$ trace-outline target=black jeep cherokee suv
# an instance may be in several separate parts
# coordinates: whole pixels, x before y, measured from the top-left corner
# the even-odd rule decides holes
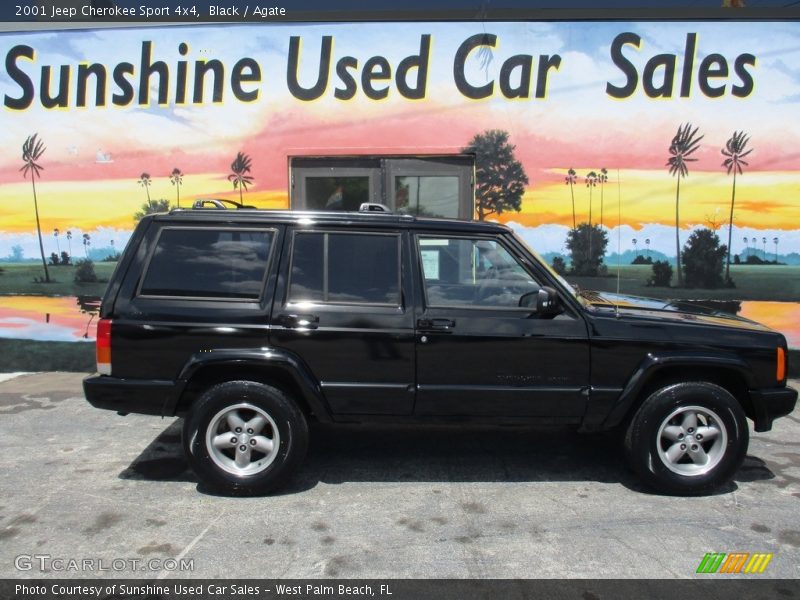
[[[283,211],[195,209],[145,217],[138,224],[103,298],[97,338],[98,374],[84,380],[85,395],[93,406],[117,411],[185,417],[183,443],[190,464],[204,483],[233,492],[264,493],[282,483],[301,464],[308,442],[308,422],[441,422],[569,425],[584,431],[619,429],[632,467],[650,486],[667,493],[702,494],[731,479],[748,451],[748,416],[757,432],[770,430],[773,419],[792,412],[798,392],[786,387],[787,354],[785,336],[749,320],[660,301],[575,291],[505,226],[374,213],[308,213]]]

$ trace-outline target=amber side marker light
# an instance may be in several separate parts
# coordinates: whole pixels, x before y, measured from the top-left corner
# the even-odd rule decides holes
[[[777,361],[776,378],[779,382],[784,380],[786,375],[786,354],[784,348],[778,346],[777,351]]]
[[[104,375],[111,375],[111,329],[112,321],[109,319],[99,319],[97,327],[96,350],[97,373]]]

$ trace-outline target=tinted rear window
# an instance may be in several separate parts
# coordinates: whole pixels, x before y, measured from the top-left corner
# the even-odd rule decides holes
[[[258,299],[261,295],[275,231],[222,229],[164,228],[159,237],[140,290],[141,295],[237,299]]]
[[[368,234],[301,232],[294,236],[291,279],[289,291],[289,301],[316,301],[338,303],[360,303],[400,305],[399,235],[393,234]]]

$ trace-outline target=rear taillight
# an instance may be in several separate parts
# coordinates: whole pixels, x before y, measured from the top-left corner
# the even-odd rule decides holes
[[[97,327],[96,350],[97,372],[103,375],[111,375],[111,337],[112,321],[109,319],[99,319]]]
[[[787,359],[785,350],[781,347],[777,347],[777,361],[776,378],[778,382],[782,382],[786,378],[787,363]]]

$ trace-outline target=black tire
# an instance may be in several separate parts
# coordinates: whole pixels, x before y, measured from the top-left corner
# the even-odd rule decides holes
[[[212,489],[233,494],[264,494],[277,488],[299,467],[305,456],[308,444],[308,427],[304,415],[290,397],[280,390],[264,384],[247,381],[232,381],[216,385],[205,392],[196,403],[184,423],[183,444],[188,462],[200,480]],[[215,439],[226,447],[216,447],[210,440]],[[240,425],[238,434],[231,422]]]
[[[741,405],[727,390],[707,382],[687,382],[669,385],[654,392],[643,402],[631,420],[625,435],[625,451],[631,467],[647,485],[662,493],[678,495],[700,495],[709,493],[730,481],[744,460],[749,442],[749,428]],[[695,428],[691,433],[691,415],[694,415]]]

